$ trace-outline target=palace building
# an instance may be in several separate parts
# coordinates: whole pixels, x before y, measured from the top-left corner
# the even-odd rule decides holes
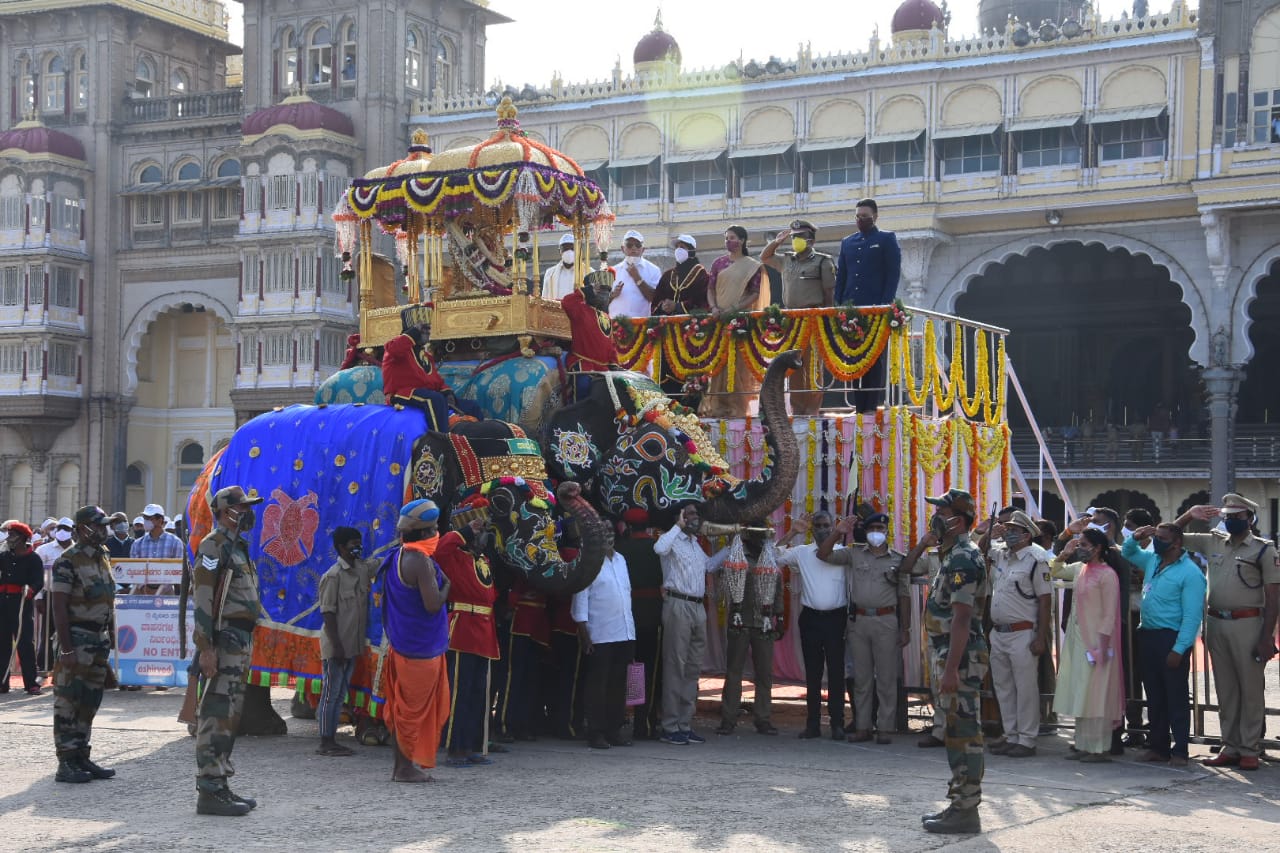
[[[485,28],[508,22],[481,0],[390,0],[377,6],[337,0],[244,3],[244,50],[228,42],[224,6],[213,0],[0,1],[0,309],[0,516],[62,515],[89,499],[135,512],[148,499],[177,507],[203,464],[243,420],[280,404],[310,401],[319,382],[336,369],[356,320],[355,289],[338,275],[329,214],[351,177],[403,157],[411,132],[425,129],[436,151],[480,141],[492,131],[497,100],[510,94],[528,135],[569,153],[606,191],[620,226],[645,233],[651,259],[669,265],[669,238],[694,233],[709,264],[728,222],[744,224],[757,248],[797,216],[818,225],[818,250],[834,253],[852,228],[854,202],[871,195],[904,249],[900,295],[906,303],[1010,328],[1009,356],[1062,480],[1044,485],[1043,504],[1150,506],[1164,517],[1234,487],[1261,502],[1264,534],[1280,528],[1280,401],[1267,378],[1280,370],[1280,343],[1265,331],[1280,320],[1280,1],[1211,1],[1101,20],[1074,1],[983,0],[977,21],[954,21],[929,0],[905,0],[870,43],[839,54],[730,59],[710,70],[681,67],[678,20],[638,33],[631,66],[601,69],[601,81],[488,89],[485,78]],[[1011,394],[1016,456],[1030,480],[1039,468],[1034,430]]]

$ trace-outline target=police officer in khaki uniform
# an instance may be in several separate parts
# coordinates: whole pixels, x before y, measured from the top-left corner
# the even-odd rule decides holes
[[[991,745],[990,752],[1016,758],[1030,757],[1035,754],[1040,718],[1040,697],[1038,685],[1038,657],[1048,650],[1051,622],[1050,599],[1053,590],[1045,552],[1031,540],[1040,535],[1039,527],[1024,512],[1014,511],[1003,527],[1003,541],[992,545],[988,554],[992,585],[990,608],[990,670],[1004,728],[1004,738]]]
[[[816,229],[809,221],[796,219],[761,251],[760,262],[782,273],[782,307],[788,309],[832,306],[835,284],[835,266],[832,256],[814,250],[813,245],[816,240]],[[811,350],[806,350],[801,370],[794,372],[790,379],[792,411],[796,415],[817,415],[821,403],[822,392],[814,389],[812,370],[821,366],[811,364]],[[789,241],[792,251],[782,253],[782,260],[777,257],[778,248]]]
[[[909,640],[910,608],[910,577],[898,571],[904,556],[886,545],[889,517],[882,513],[870,515],[864,524],[868,544],[833,550],[836,542],[852,531],[854,518],[846,518],[837,523],[831,536],[819,546],[817,554],[820,559],[845,566],[851,625],[848,634],[850,655],[853,661],[853,698],[854,730],[847,736],[850,743],[871,741],[873,686],[878,705],[875,723],[877,744],[890,744],[895,726],[898,685],[902,664],[902,649]]]
[[[1242,770],[1258,769],[1265,710],[1264,699],[1264,665],[1277,652],[1274,642],[1280,598],[1280,568],[1273,544],[1250,533],[1259,506],[1254,502],[1234,493],[1224,495],[1221,507],[1195,506],[1174,522],[1181,528],[1194,519],[1206,521],[1221,517],[1226,532],[1184,533],[1183,548],[1206,556],[1208,563],[1208,607],[1205,634],[1217,690],[1223,745],[1218,755],[1201,763],[1213,767],[1237,766]]]

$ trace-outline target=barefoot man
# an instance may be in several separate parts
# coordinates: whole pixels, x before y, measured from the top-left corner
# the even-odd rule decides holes
[[[449,583],[432,557],[438,541],[438,508],[431,500],[415,500],[403,506],[397,523],[402,545],[383,564],[383,624],[390,646],[386,663],[387,686],[386,699],[387,723],[395,739],[394,781],[417,783],[433,781],[421,768],[434,768],[441,734],[449,713],[450,695],[444,656],[448,647],[447,602]]]

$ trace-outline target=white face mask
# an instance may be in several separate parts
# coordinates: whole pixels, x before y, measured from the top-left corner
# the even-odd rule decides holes
[[[574,263],[576,256],[575,250],[571,249],[568,249],[562,252],[562,261],[567,267]]]
[[[1087,525],[1087,529],[1093,529],[1105,532],[1109,529],[1109,525],[1098,524],[1092,522]]]
[[[113,531],[118,538],[124,538],[127,534],[127,526],[123,524],[118,524],[113,527]]]
[[[150,532],[154,527],[154,522],[146,518],[143,522],[143,528],[145,532]]]
[[[1126,541],[1134,536],[1134,531],[1124,526],[1121,531],[1122,537]]]
[[[57,529],[54,533],[54,537],[58,542],[63,543],[70,541],[72,538],[72,532],[64,529]]]
[[[689,259],[689,251],[682,247],[674,249],[674,257],[677,263],[683,263]]]
[[[879,548],[885,544],[887,537],[884,532],[875,531],[871,531],[866,534],[868,544],[875,548]]]

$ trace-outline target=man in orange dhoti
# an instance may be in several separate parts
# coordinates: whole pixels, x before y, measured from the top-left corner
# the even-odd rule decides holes
[[[395,740],[395,762],[392,775],[393,781],[419,783],[433,780],[419,768],[434,768],[442,730],[449,716],[450,694],[444,655],[448,647],[447,601],[450,584],[432,558],[439,537],[437,525],[439,510],[431,500],[416,500],[404,505],[397,523],[402,545],[389,556],[384,566],[383,623],[390,645],[387,662],[387,721]]]

